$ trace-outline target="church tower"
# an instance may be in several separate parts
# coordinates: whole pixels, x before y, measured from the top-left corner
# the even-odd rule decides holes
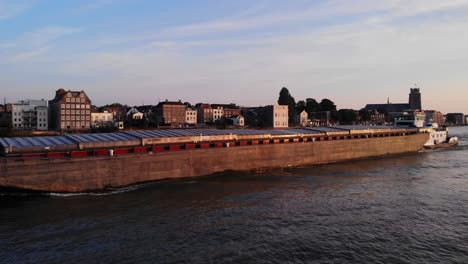
[[[420,89],[418,88],[412,88],[410,89],[409,100],[409,105],[410,109],[415,110],[420,110],[422,109],[421,96]]]

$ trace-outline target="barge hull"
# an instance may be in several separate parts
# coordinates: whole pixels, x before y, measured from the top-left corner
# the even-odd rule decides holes
[[[412,134],[403,136],[308,142],[289,144],[279,144],[257,145],[238,147],[212,148],[115,156],[111,157],[53,158],[0,158],[0,186],[48,192],[78,192],[122,187],[138,183],[165,179],[204,176],[229,170],[240,171],[281,167],[319,164],[388,155],[420,151],[429,137],[427,133]]]

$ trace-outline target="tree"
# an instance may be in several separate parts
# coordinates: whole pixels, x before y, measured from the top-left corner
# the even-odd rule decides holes
[[[296,105],[296,113],[299,114],[303,111],[306,110],[306,102],[302,100],[301,100],[297,102]]]
[[[359,110],[359,117],[362,122],[367,122],[371,120],[371,113],[367,110],[364,108],[363,108]]]
[[[290,96],[289,90],[285,87],[283,87],[280,91],[278,102],[279,105],[289,105],[291,94]]]
[[[322,99],[322,100],[319,104],[320,111],[329,111],[333,112],[336,111],[336,106],[333,101],[332,101],[328,99]]]
[[[318,112],[320,109],[319,103],[314,99],[312,98],[307,98],[306,101],[306,112],[309,114],[313,112]]]
[[[286,87],[283,87],[280,92],[278,102],[279,105],[288,105],[288,121],[290,125],[294,126],[295,124],[295,115],[296,109],[295,111],[296,103],[294,97],[293,98]]]
[[[356,111],[355,111],[351,109],[339,109],[337,113],[337,118],[341,125],[352,125],[356,120]]]

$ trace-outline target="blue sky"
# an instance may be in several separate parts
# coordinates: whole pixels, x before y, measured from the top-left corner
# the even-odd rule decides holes
[[[318,99],[329,98],[341,108],[361,108],[367,103],[386,102],[388,96],[393,103],[406,102],[410,87],[417,83],[423,94],[423,108],[450,112],[468,112],[468,47],[468,0],[379,0],[280,1],[268,0],[244,1],[167,1],[125,0],[70,1],[48,0],[0,0],[0,95],[12,102],[26,98],[51,99],[56,89],[85,90],[96,106],[119,101],[130,105],[151,104],[164,99],[212,103],[237,103],[241,105],[267,105],[276,102],[281,87],[286,86],[298,101],[309,97]]]

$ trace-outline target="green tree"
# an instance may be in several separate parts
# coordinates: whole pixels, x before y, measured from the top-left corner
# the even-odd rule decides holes
[[[355,111],[351,109],[340,109],[339,111],[338,109],[337,116],[338,120],[341,125],[352,125],[356,120],[356,111]]]
[[[367,110],[364,108],[363,108],[359,110],[359,117],[361,121],[366,122],[370,121],[371,119],[371,113]]]
[[[336,106],[334,102],[328,99],[322,99],[320,103],[319,104],[320,111],[328,111],[333,112],[337,110]]]
[[[301,100],[297,102],[296,105],[296,113],[299,114],[303,111],[306,110],[306,102],[302,100]]]
[[[309,114],[313,112],[317,112],[320,111],[320,106],[318,102],[315,99],[311,98],[307,98],[306,101],[306,112]]]
[[[278,102],[279,105],[289,105],[290,100],[291,96],[289,90],[285,87],[283,87],[280,91]]]
[[[296,103],[294,97],[292,97],[289,91],[286,87],[283,87],[280,92],[278,102],[279,105],[288,105],[288,121],[291,126],[294,126],[295,124]]]

